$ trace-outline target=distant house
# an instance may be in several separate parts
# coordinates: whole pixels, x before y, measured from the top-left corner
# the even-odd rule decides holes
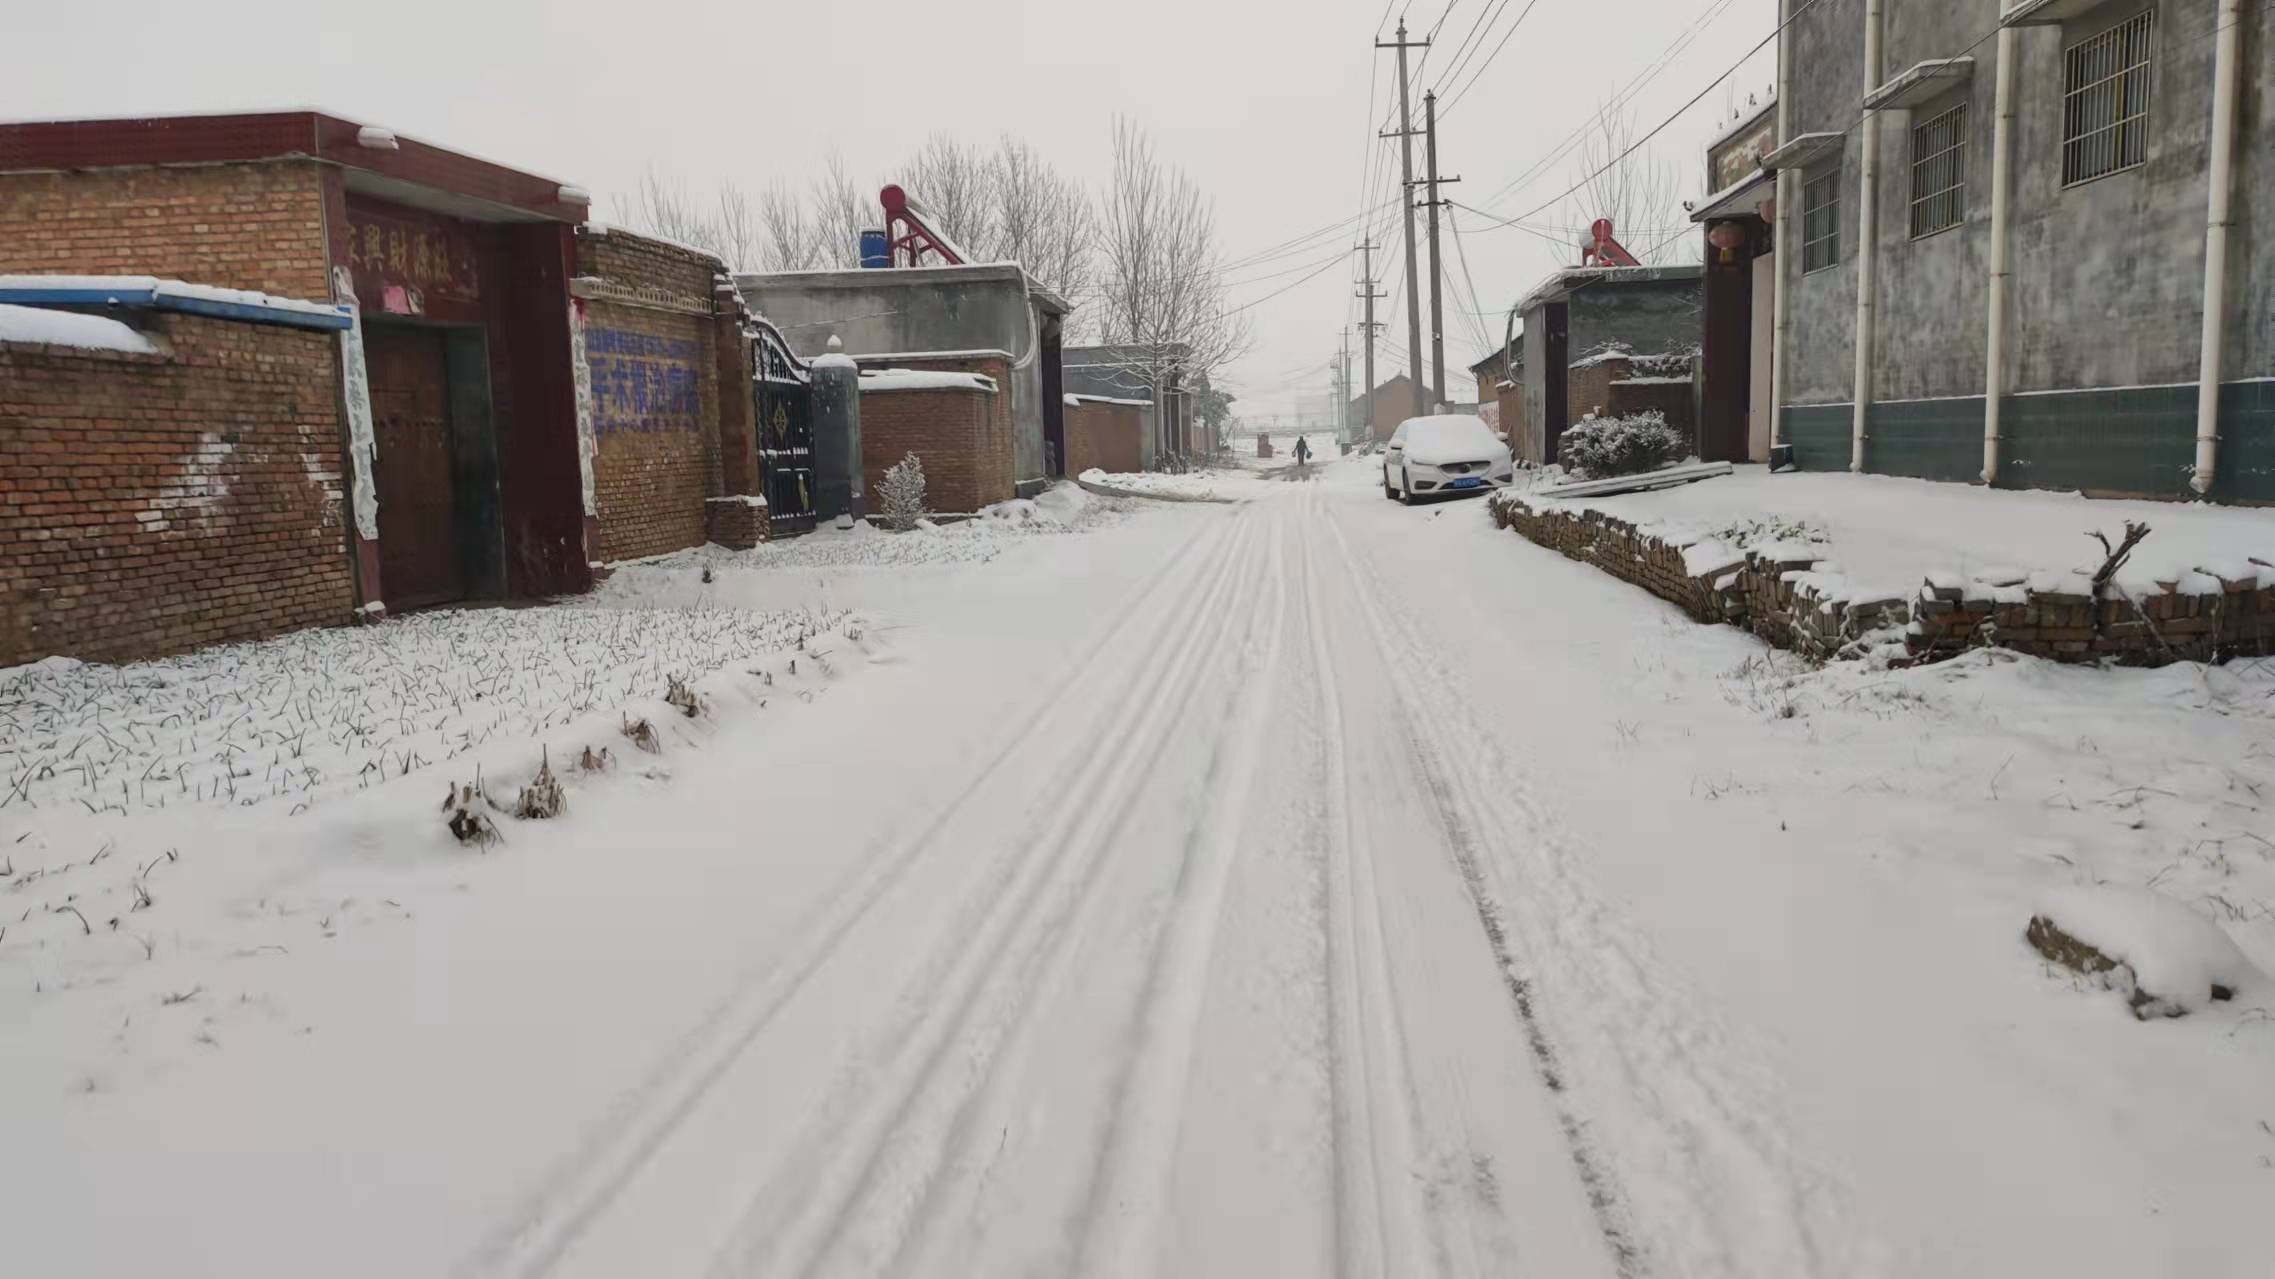
[[[1158,349],[1140,344],[1105,344],[1066,348],[1063,354],[1064,393],[1104,401],[1145,401],[1140,413],[1143,424],[1142,465],[1152,469],[1165,457],[1191,458],[1210,451],[1193,419],[1192,388],[1176,365],[1182,347]]]
[[[1413,384],[1407,374],[1400,373],[1379,384],[1370,395],[1353,398],[1348,405],[1355,438],[1365,439],[1367,423],[1373,423],[1373,439],[1386,442],[1400,423],[1414,415],[1412,390]],[[1424,402],[1433,408],[1439,401],[1425,389]]]

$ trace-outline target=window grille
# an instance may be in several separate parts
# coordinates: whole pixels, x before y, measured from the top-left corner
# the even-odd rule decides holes
[[[2147,119],[2150,101],[2151,40],[2153,11],[2145,11],[2064,51],[2063,185],[2069,186],[2142,165],[2145,159]]]
[[[1837,165],[1807,180],[1803,188],[1802,213],[1802,268],[1805,273],[1833,265],[1839,260],[1838,214],[1839,169]]]
[[[1965,165],[1968,121],[1966,104],[1962,102],[1912,128],[1910,235],[1917,239],[1961,224],[1965,214]]]

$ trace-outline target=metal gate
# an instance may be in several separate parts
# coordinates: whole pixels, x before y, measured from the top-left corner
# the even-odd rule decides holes
[[[767,500],[769,537],[779,537],[811,531],[815,523],[813,427],[813,393],[808,369],[790,351],[777,332],[761,326],[756,344],[756,374],[753,388],[763,491]]]

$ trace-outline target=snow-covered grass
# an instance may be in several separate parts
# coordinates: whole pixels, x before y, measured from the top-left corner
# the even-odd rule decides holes
[[[93,815],[216,805],[304,810],[328,793],[384,785],[480,752],[489,742],[526,741],[581,715],[662,697],[667,676],[695,677],[797,646],[844,619],[819,612],[763,614],[733,609],[660,610],[567,607],[431,611],[361,627],[317,629],[118,667],[54,658],[0,672],[0,812],[65,808]]]
[[[2250,574],[2252,557],[2275,565],[2275,510],[2172,503],[2089,499],[2074,494],[1998,490],[1885,476],[1806,472],[1771,475],[1764,467],[1743,466],[1730,476],[1647,493],[1594,498],[1528,500],[1553,509],[1602,511],[1679,545],[1719,540],[1727,550],[1744,551],[1783,541],[1805,542],[1835,562],[1847,599],[1907,598],[1932,574],[1948,573],[1963,581],[1983,576],[2021,578],[2031,573],[2090,573],[2105,557],[2092,532],[2116,537],[2126,520],[2147,523],[2153,531],[2118,577],[2118,587],[2138,594],[2201,569],[2232,579]],[[2275,579],[2275,568],[2260,568],[2264,580]]]

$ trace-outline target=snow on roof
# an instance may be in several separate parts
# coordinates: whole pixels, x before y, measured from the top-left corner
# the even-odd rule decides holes
[[[218,287],[143,275],[0,274],[0,294],[36,295],[56,301],[128,303],[154,301],[199,302],[283,314],[338,319],[342,310],[334,303],[296,300],[259,292]],[[70,294],[100,295],[83,297],[54,296]]]
[[[1723,128],[1708,141],[1706,149],[1710,152],[1757,124],[1776,109],[1776,99],[1773,91],[1758,109],[1741,113],[1725,124]]]
[[[1116,397],[1082,394],[1068,394],[1064,397],[1067,404],[1076,405],[1085,403],[1130,406],[1145,408],[1152,408],[1152,401],[1144,399]]]
[[[143,354],[158,354],[158,348],[147,338],[122,322],[107,317],[32,307],[0,304],[0,342],[32,343]]]
[[[1771,176],[1769,171],[1758,166],[1732,184],[1703,198],[1696,203],[1690,217],[1691,222],[1701,222],[1709,218],[1722,215],[1721,205],[1755,185],[1767,181]]]
[[[948,389],[967,389],[996,394],[998,388],[993,378],[979,374],[945,371],[920,371],[905,369],[888,369],[877,371],[863,371],[860,376],[860,390],[864,393]]]
[[[896,360],[925,360],[991,358],[1013,359],[1011,353],[1001,348],[974,348],[970,349],[927,351],[903,351],[872,353],[856,353],[853,358],[863,363],[879,363]]]

